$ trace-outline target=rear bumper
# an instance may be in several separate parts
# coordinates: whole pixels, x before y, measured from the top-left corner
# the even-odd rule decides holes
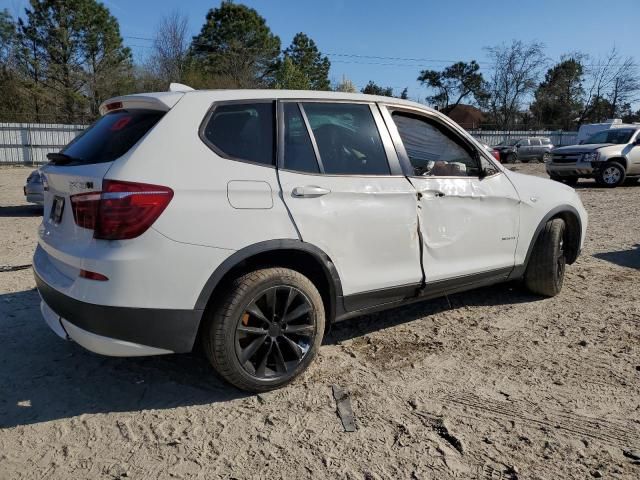
[[[59,336],[63,336],[62,332],[84,347],[97,353],[115,356],[133,356],[188,352],[192,349],[202,314],[202,310],[177,310],[121,307],[98,305],[77,300],[58,291],[45,282],[34,266],[34,274],[37,287],[44,303],[42,307],[43,315],[49,325]]]
[[[23,189],[24,194],[27,202],[36,204],[40,205],[44,205],[44,196],[42,188],[35,188],[32,186],[27,184]]]

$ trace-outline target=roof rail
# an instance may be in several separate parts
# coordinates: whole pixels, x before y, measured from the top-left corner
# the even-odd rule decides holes
[[[191,87],[180,83],[170,83],[169,90],[171,92],[184,92],[193,91],[195,90]]]

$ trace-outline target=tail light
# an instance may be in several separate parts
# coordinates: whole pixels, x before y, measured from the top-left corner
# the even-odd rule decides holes
[[[173,196],[173,191],[169,187],[139,183],[110,180],[104,180],[102,192],[97,192],[75,195],[70,198],[75,221],[78,226],[89,229],[94,230],[94,239],[119,240],[135,238],[145,232],[156,220],[168,205]]]
[[[499,162],[501,161],[500,156],[500,152],[498,150],[494,149],[492,149],[491,153],[494,158]]]

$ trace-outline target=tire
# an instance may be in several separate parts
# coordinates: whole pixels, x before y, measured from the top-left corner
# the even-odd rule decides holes
[[[564,240],[565,222],[561,219],[557,218],[549,221],[539,235],[535,244],[525,272],[524,279],[526,287],[533,293],[549,297],[557,295],[561,290],[565,273],[566,259],[563,248]]]
[[[517,157],[514,153],[510,153],[506,155],[504,163],[507,164],[511,164],[516,162],[517,161]]]
[[[566,184],[570,186],[575,186],[578,184],[579,178],[580,177],[566,177],[561,180],[561,181]]]
[[[596,174],[595,178],[598,185],[608,188],[614,188],[620,185],[625,181],[626,173],[625,169],[620,163],[613,161],[606,163]]]
[[[262,392],[275,389],[291,382],[305,370],[314,358],[321,344],[325,326],[325,314],[322,298],[316,287],[307,277],[296,271],[284,268],[268,268],[254,271],[236,278],[226,291],[218,305],[211,309],[202,332],[203,348],[213,367],[222,378],[240,389],[252,392]],[[298,315],[287,320],[292,314]]]

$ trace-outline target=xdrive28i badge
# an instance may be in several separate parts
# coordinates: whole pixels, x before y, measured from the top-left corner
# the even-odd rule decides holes
[[[94,186],[93,182],[89,181],[90,182],[82,181],[72,181],[70,182],[69,183],[69,187],[70,191],[78,191],[91,190],[95,187]]]

